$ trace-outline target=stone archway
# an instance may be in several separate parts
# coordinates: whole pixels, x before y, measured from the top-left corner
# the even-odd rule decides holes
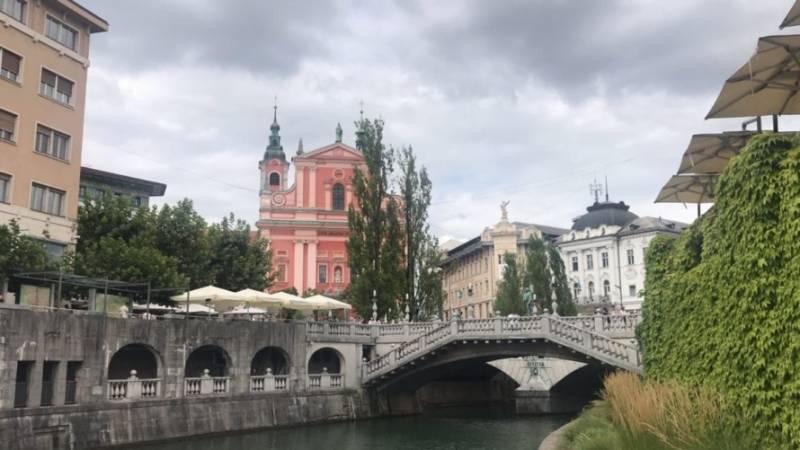
[[[184,376],[189,377],[199,377],[203,375],[205,370],[209,370],[208,374],[213,377],[223,377],[229,375],[230,367],[232,366],[230,358],[226,351],[222,348],[216,345],[204,345],[193,350],[186,360]]]
[[[268,368],[271,374],[276,375],[288,375],[290,366],[288,354],[281,348],[272,346],[268,346],[261,349],[255,354],[251,362],[250,375],[265,375]]]
[[[108,380],[122,380],[131,377],[131,371],[136,371],[137,378],[150,379],[158,378],[160,369],[159,358],[157,352],[145,344],[133,343],[124,346],[117,350],[109,361],[108,370]]]

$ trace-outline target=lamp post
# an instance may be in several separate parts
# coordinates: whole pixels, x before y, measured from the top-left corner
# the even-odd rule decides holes
[[[377,316],[378,318],[377,311],[377,305],[376,290],[373,290],[372,311],[372,321],[375,322],[377,321]]]
[[[556,290],[554,289],[553,288],[551,297],[552,299],[552,311],[553,315],[557,316],[558,315],[557,310],[557,299]]]

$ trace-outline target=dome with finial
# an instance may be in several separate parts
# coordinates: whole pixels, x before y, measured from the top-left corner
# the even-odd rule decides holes
[[[629,211],[629,206],[622,202],[617,203],[608,201],[603,202],[596,202],[587,208],[587,213],[582,215],[575,219],[571,229],[574,231],[581,231],[590,228],[598,228],[602,226],[624,226],[639,217],[637,215]]]

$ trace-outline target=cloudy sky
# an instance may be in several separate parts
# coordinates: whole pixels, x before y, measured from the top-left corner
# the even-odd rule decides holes
[[[81,0],[84,5],[111,22],[111,32],[93,36],[83,165],[168,183],[166,203],[190,197],[201,214],[214,222],[230,211],[252,223],[257,219],[258,164],[267,141],[274,95],[278,97],[278,115],[286,156],[294,155],[300,137],[307,151],[333,142],[337,121],[345,128],[345,141],[351,143],[361,100],[367,116],[385,119],[387,142],[396,147],[411,145],[435,182],[431,227],[441,237],[470,238],[499,219],[499,202],[509,200],[510,219],[566,227],[591,201],[588,184],[608,176],[611,200],[625,200],[637,214],[691,221],[695,214],[693,206],[653,204],[657,191],[675,170],[691,133],[738,129],[740,121],[703,120],[723,82],[752,54],[758,36],[776,33],[793,0],[641,0],[413,1],[321,0],[312,2],[247,0]]]

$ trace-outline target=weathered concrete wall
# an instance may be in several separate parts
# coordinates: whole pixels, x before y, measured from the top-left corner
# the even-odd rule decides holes
[[[550,414],[569,414],[577,412],[581,410],[591,401],[591,397],[583,396],[576,396],[546,391],[514,391],[515,413],[520,414],[543,415]]]
[[[4,450],[50,450],[87,449],[210,434],[331,421],[359,419],[374,417],[361,391],[346,390],[331,392],[242,395],[222,397],[167,399],[116,403],[0,411],[0,441]]]

